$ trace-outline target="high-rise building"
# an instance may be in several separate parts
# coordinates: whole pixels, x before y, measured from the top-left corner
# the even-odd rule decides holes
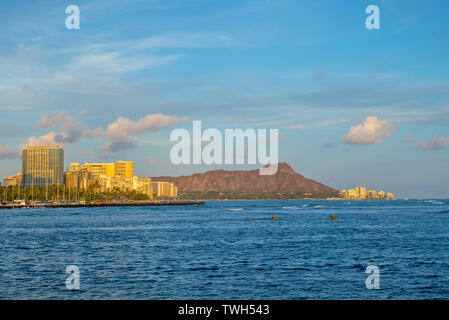
[[[120,176],[124,178],[133,178],[134,176],[134,161],[116,161],[115,164],[115,176]]]
[[[364,200],[365,199],[367,198],[367,191],[365,187],[360,187],[359,190],[360,199]]]
[[[177,197],[177,188],[173,183],[167,182],[152,182],[152,186],[154,194],[158,197]]]
[[[23,186],[28,187],[33,187],[57,185],[64,185],[64,152],[62,148],[58,146],[31,146],[25,148],[22,153],[22,172]]]
[[[87,169],[97,180],[100,176],[104,175],[108,177],[113,177],[120,176],[123,178],[134,178],[134,161],[118,161],[114,163],[86,163],[83,165],[79,165],[79,163],[71,163],[71,170],[78,170],[83,167]]]
[[[102,175],[105,175],[109,177],[114,177],[115,175],[115,167],[114,163],[87,163],[83,166],[90,172],[91,172],[94,177],[97,178]],[[75,167],[78,163],[74,163]]]
[[[95,181],[93,176],[91,172],[89,172],[86,168],[73,166],[71,165],[71,170],[67,171],[65,175],[65,179],[66,187],[70,188],[81,189],[87,189],[92,183],[93,185]]]

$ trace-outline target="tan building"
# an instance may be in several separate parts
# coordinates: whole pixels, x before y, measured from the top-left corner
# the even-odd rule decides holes
[[[23,186],[28,187],[33,187],[57,185],[64,185],[64,152],[62,148],[58,146],[29,146],[24,149],[22,153],[22,166]]]
[[[154,195],[154,193],[151,178],[142,178],[134,177],[133,180],[133,190],[135,190],[138,192],[148,195],[150,199],[153,199]]]
[[[86,169],[87,168],[83,168],[79,167],[77,170],[77,167],[71,165],[71,170],[67,171],[65,175],[65,177],[66,187],[70,188],[79,189],[87,189],[90,185],[94,184],[95,180],[93,174]]]
[[[79,168],[85,168],[92,173],[95,178],[99,178],[101,175],[105,175],[109,177],[115,177],[118,175],[125,178],[134,178],[134,161],[117,161],[114,163],[85,163],[83,166],[78,163],[71,163],[71,170],[79,170]]]
[[[76,163],[72,162],[71,164],[70,162],[70,169],[71,171],[75,171],[80,170],[82,166],[78,163]]]
[[[152,182],[151,178],[141,178],[134,176],[134,161],[118,161],[114,163],[88,163],[81,165],[78,163],[70,163],[70,169],[66,173],[66,186],[70,188],[87,188],[90,184],[98,183],[101,192],[112,192],[117,189],[123,191],[130,191],[134,190],[140,193],[147,194],[151,200],[155,194],[160,197],[177,197],[177,188],[173,183],[165,182]]]
[[[365,187],[355,187],[357,188],[346,190],[341,190],[339,193],[341,198],[351,200],[363,200],[367,199],[371,200],[378,199],[388,199],[393,200],[395,195],[389,192],[387,193],[383,191],[376,192],[375,190],[368,190],[367,191]]]
[[[134,176],[134,161],[116,161],[115,164],[115,176],[117,176],[119,175],[125,178],[133,178]]]
[[[129,178],[125,178],[120,175],[113,177],[102,175],[97,180],[99,184],[101,192],[111,192],[117,189],[123,191],[129,191],[134,190],[140,193],[148,195],[150,199],[153,199],[153,189],[151,181],[151,178],[141,178],[137,177]]]
[[[20,173],[15,174],[17,175],[9,176],[5,176],[4,179],[4,186],[17,186],[17,185],[21,186],[22,184],[22,174]]]
[[[165,182],[154,182],[152,183],[154,194],[158,197],[177,197],[177,188],[173,183]]]
[[[361,200],[363,200],[367,199],[367,191],[365,187],[360,187],[359,190],[359,196]]]
[[[115,167],[114,163],[87,163],[80,167],[82,167],[86,168],[89,172],[91,172],[94,177],[97,178],[101,176],[101,175],[105,175],[110,177],[114,177],[115,175]]]

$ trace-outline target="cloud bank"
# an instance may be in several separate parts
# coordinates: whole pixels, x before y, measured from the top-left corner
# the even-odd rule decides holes
[[[376,144],[380,143],[392,135],[393,131],[392,126],[388,121],[384,120],[380,120],[374,116],[370,116],[365,119],[363,123],[356,126],[351,127],[349,131],[345,135],[342,140],[343,143],[348,143],[353,145],[357,145]]]
[[[418,146],[421,150],[432,151],[440,150],[446,147],[449,143],[449,137],[439,136],[431,140],[426,142],[420,143]]]
[[[142,118],[135,122],[125,117],[118,117],[117,120],[109,124],[106,130],[101,127],[91,130],[87,129],[85,133],[87,137],[91,138],[96,137],[107,137],[111,139],[124,139],[131,136],[136,136],[149,131],[157,131],[167,126],[172,126],[178,123],[188,121],[188,117],[181,118],[164,115],[160,113],[150,114]]]
[[[7,159],[12,159],[19,158],[19,154],[16,152],[12,152],[4,145],[0,144],[0,160]]]
[[[148,114],[147,116],[140,118],[137,122],[124,117],[118,117],[117,120],[109,124],[106,129],[99,127],[95,129],[86,129],[85,136],[89,138],[105,137],[111,140],[107,142],[100,147],[101,150],[114,152],[134,148],[135,144],[128,139],[131,137],[140,135],[149,131],[158,131],[165,127],[172,126],[176,124],[188,121],[188,117],[180,118],[159,113],[154,114]]]

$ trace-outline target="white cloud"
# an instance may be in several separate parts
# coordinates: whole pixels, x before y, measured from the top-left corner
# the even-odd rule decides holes
[[[421,143],[418,147],[423,150],[430,151],[440,150],[446,147],[449,143],[449,137],[439,136],[429,141]]]
[[[113,74],[121,74],[159,66],[177,60],[177,55],[157,56],[127,56],[123,53],[119,52],[108,52],[104,53],[95,53],[85,54],[77,57],[67,65],[68,74],[78,76],[78,78],[84,78],[87,74],[89,77],[96,76],[101,76]]]
[[[3,159],[9,159],[18,158],[19,156],[19,154],[15,152],[11,152],[5,145],[0,144],[0,160]]]
[[[351,144],[355,145],[366,144],[377,144],[390,137],[393,132],[392,125],[388,121],[384,120],[380,120],[376,117],[372,116],[366,118],[363,123],[356,126],[351,127],[349,131],[344,135],[342,142]]]
[[[135,136],[150,131],[157,131],[167,126],[172,126],[178,123],[188,121],[187,117],[180,118],[159,113],[155,114],[150,114],[142,118],[137,121],[133,121],[124,117],[120,117],[114,122],[109,124],[106,130],[100,127],[93,130],[86,130],[85,135],[91,138],[101,136],[111,138],[109,139],[122,140],[130,136]]]
[[[29,146],[58,146],[56,145],[62,146],[65,144],[57,141],[56,141],[58,136],[62,133],[58,133],[53,131],[52,132],[48,132],[48,133],[39,137],[32,136],[27,139],[28,140],[24,142],[19,145],[19,152],[20,152],[25,148]]]
[[[81,138],[82,134],[81,130],[78,127],[78,122],[74,118],[64,111],[62,111],[53,117],[47,114],[40,118],[39,128],[47,129],[55,127],[60,127],[60,131],[54,136],[54,141],[57,143],[72,143],[76,142]]]
[[[4,154],[0,154],[0,160],[7,159],[17,159],[21,157],[18,153],[12,152],[11,152]]]
[[[149,131],[157,131],[165,127],[174,125],[188,120],[187,117],[180,118],[159,113],[151,114],[141,118],[137,122],[124,117],[118,117],[116,121],[110,123],[106,129],[99,127],[95,129],[85,129],[85,136],[89,138],[105,137],[111,139],[101,146],[99,150],[117,152],[115,151],[130,149],[135,147],[135,143],[128,140],[129,137],[136,136]]]
[[[52,117],[48,114],[45,115],[41,117],[39,125],[40,128],[48,129],[53,127],[59,125],[64,129],[67,129],[72,128],[78,124],[79,123],[74,120],[74,118],[64,111],[62,111],[53,117]]]
[[[82,136],[82,132],[79,128],[79,123],[70,115],[66,111],[62,111],[54,116],[47,114],[41,117],[38,127],[44,129],[50,129],[55,127],[59,127],[59,131],[51,131],[39,137],[32,136],[20,144],[18,148],[17,154],[20,154],[25,147],[32,146],[65,146],[65,145],[77,142]]]

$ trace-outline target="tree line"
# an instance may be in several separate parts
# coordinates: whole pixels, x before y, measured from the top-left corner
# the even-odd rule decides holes
[[[102,191],[98,183],[96,183],[86,188],[70,188],[63,186],[51,185],[53,186],[29,187],[22,187],[17,185],[13,186],[0,186],[0,202],[11,202],[15,200],[23,200],[27,202],[38,201],[49,201],[53,202],[68,201],[86,201],[86,203],[94,201],[131,200],[148,200],[151,198],[146,194],[141,193],[134,190],[122,190],[116,187],[110,190]]]

